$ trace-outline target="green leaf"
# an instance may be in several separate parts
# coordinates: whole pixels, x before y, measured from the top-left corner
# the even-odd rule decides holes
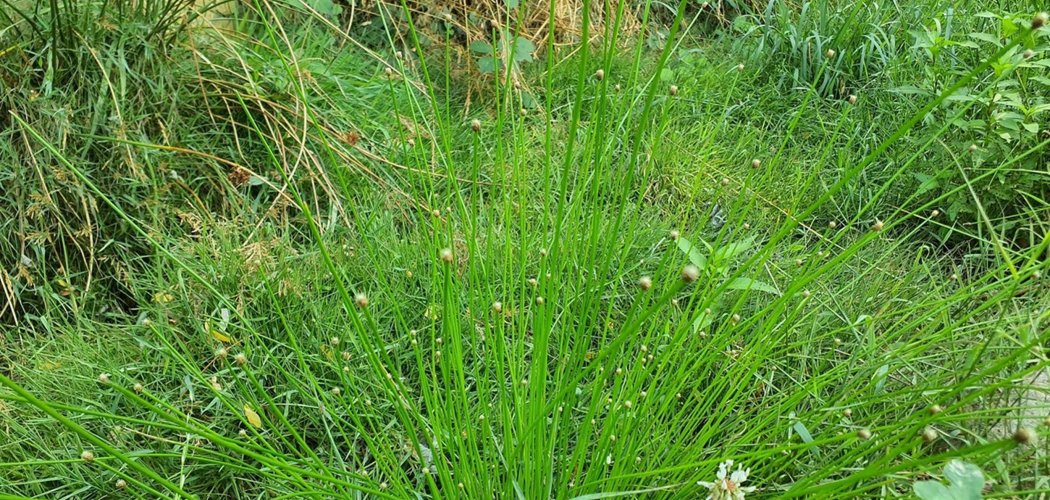
[[[957,460],[952,460],[944,467],[944,473],[952,485],[953,489],[958,489],[967,495],[964,498],[970,498],[975,499],[980,498],[985,482],[981,469],[973,464]]]
[[[678,248],[687,255],[691,263],[701,269],[705,268],[707,264],[707,258],[700,251],[700,249],[687,239],[680,237],[677,241]]]
[[[486,56],[478,59],[478,68],[481,73],[493,73],[496,71],[497,63],[495,58]]]
[[[738,277],[729,282],[726,286],[728,289],[739,290],[753,290],[760,291],[776,295],[780,295],[780,292],[773,286],[764,282],[755,280],[751,278],[742,277]]]
[[[913,173],[913,177],[920,182],[920,185],[915,192],[920,195],[938,187],[939,183],[936,177],[931,175],[920,173]]]
[[[487,41],[483,40],[477,40],[479,41],[472,42],[469,46],[470,50],[477,53],[481,54],[485,54],[489,55],[493,53],[493,49],[491,44]]]
[[[889,364],[884,364],[878,368],[875,375],[873,379],[875,382],[874,393],[877,395],[883,392],[889,370]]]
[[[742,240],[728,244],[715,250],[713,257],[715,261],[723,264],[728,262],[748,251],[753,245],[755,240],[755,236],[750,236]]]
[[[708,327],[713,321],[713,313],[709,315],[702,311],[694,320],[692,326],[692,330],[694,334]]]
[[[321,14],[330,17],[338,16],[342,11],[342,6],[335,4],[333,0],[308,0],[307,4],[312,8]]]
[[[522,37],[517,37],[514,44],[513,57],[515,62],[530,62],[534,59],[532,53],[536,50],[534,44],[526,38]]]
[[[916,496],[923,500],[954,500],[949,489],[942,484],[936,481],[920,481],[913,484],[913,490]]]
[[[506,4],[509,10],[510,9],[516,9],[519,5],[519,0],[506,0]]]

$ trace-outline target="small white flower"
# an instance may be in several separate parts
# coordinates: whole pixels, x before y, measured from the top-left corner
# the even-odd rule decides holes
[[[712,482],[699,481],[697,484],[709,489],[708,500],[741,500],[745,498],[745,494],[754,492],[756,488],[752,487],[745,487],[741,485],[747,480],[750,470],[738,466],[737,470],[730,473],[730,470],[734,464],[733,460],[727,460],[720,464],[716,476],[718,481]]]

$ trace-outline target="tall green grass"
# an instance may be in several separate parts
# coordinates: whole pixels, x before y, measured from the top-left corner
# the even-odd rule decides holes
[[[10,331],[35,336],[36,353],[15,349],[0,381],[8,444],[0,445],[0,493],[30,496],[302,496],[594,498],[628,495],[700,497],[726,459],[750,469],[748,484],[769,496],[886,496],[903,493],[955,456],[976,463],[995,481],[992,493],[1025,495],[1045,491],[1045,451],[1013,436],[1047,405],[1030,401],[1047,369],[1046,240],[962,262],[921,244],[926,219],[939,200],[905,203],[891,212],[877,202],[948,128],[914,128],[955,89],[948,88],[875,144],[855,117],[868,103],[822,98],[819,85],[832,62],[821,61],[791,112],[770,120],[768,137],[732,137],[744,128],[727,109],[743,76],[731,60],[714,63],[703,80],[662,80],[682,30],[682,5],[661,51],[651,55],[638,41],[617,39],[619,14],[594,45],[542,48],[535,109],[526,107],[509,71],[488,78],[484,109],[461,112],[452,51],[432,50],[424,22],[407,10],[382,10],[374,23],[389,26],[389,57],[373,65],[374,79],[339,72],[360,65],[339,52],[352,45],[331,20],[310,9],[259,1],[241,20],[247,31],[220,37],[194,59],[202,95],[223,104],[205,107],[199,128],[228,135],[251,172],[249,186],[228,186],[186,212],[197,224],[189,237],[106,184],[48,129],[16,112],[9,119],[30,149],[48,158],[147,252],[126,281],[137,310],[107,315],[47,308]],[[851,211],[827,211],[892,149],[901,160]],[[143,154],[164,144],[94,133],[91,140]],[[814,143],[805,159],[792,156],[795,141]],[[953,84],[959,87],[989,65],[987,61]],[[218,216],[209,203],[229,197]],[[727,222],[711,222],[715,203]],[[901,137],[922,133],[923,140],[904,144]],[[1010,162],[1042,151],[1020,151]]]

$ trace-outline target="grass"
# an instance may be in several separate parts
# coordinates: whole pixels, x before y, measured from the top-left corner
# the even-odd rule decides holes
[[[804,72],[782,73],[731,32],[685,20],[686,8],[667,26],[667,44],[618,39],[615,21],[593,46],[541,47],[538,60],[489,76],[473,74],[474,56],[432,29],[430,20],[390,6],[355,33],[305,3],[255,2],[216,30],[147,10],[111,11],[124,30],[88,32],[103,5],[15,11],[5,2],[14,35],[0,34],[3,94],[2,203],[15,215],[1,222],[5,273],[1,386],[0,494],[28,497],[215,497],[300,496],[598,498],[621,496],[703,497],[722,462],[745,467],[758,496],[908,496],[919,479],[942,479],[943,466],[955,457],[981,466],[987,496],[1034,496],[1048,491],[1046,448],[1018,429],[1045,429],[1048,325],[1045,258],[1050,244],[1038,206],[1022,212],[1030,238],[1012,240],[980,201],[991,173],[972,169],[961,184],[916,192],[910,172],[950,170],[952,120],[972,112],[979,99],[950,109],[940,122],[923,121],[1018,46],[1045,46],[1047,31],[1023,27],[920,104],[903,103],[888,87],[918,76],[907,50],[890,51],[856,102],[827,89],[872,76],[866,63],[844,72],[841,59],[806,60]],[[982,209],[972,224],[933,214],[959,193],[970,193]],[[1010,149],[991,172],[1046,158],[1046,140]],[[861,2],[828,9],[840,20],[870,14]],[[899,17],[877,10],[860,30]],[[884,39],[906,37],[902,23],[891,23]],[[805,25],[783,9],[776,22]],[[652,30],[647,3],[639,15]]]

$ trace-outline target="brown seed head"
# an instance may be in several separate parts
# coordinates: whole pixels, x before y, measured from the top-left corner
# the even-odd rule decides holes
[[[440,259],[447,264],[452,263],[453,259],[453,251],[449,248],[444,248],[440,250],[439,255]]]
[[[652,279],[648,276],[642,276],[638,282],[639,287],[644,291],[650,290],[652,286]]]
[[[479,119],[474,119],[470,121],[470,126],[473,132],[477,133],[480,132],[481,128],[481,123]]]
[[[684,267],[681,273],[681,279],[687,283],[691,283],[696,281],[699,277],[700,271],[695,265],[689,264]]]

